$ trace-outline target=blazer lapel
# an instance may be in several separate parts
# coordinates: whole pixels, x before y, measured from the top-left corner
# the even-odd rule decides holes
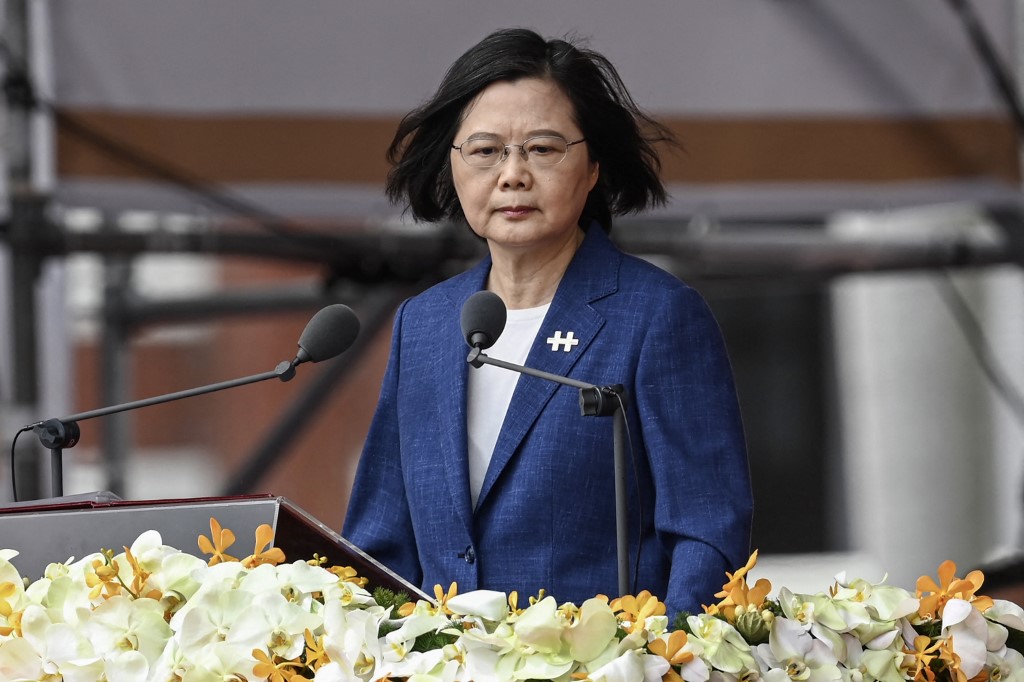
[[[566,377],[606,322],[589,304],[614,292],[617,287],[620,254],[596,224],[591,229],[561,281],[526,361],[527,367]],[[506,466],[549,400],[561,384],[548,380],[523,375],[518,382],[495,447],[477,503],[479,509]],[[553,345],[547,339],[567,339],[570,335],[579,342],[566,351],[564,343]],[[598,383],[610,381],[608,377],[574,377],[579,380]],[[577,390],[565,386],[562,390]]]
[[[424,358],[423,362],[433,362],[435,382],[438,387],[438,413],[440,421],[439,429],[442,439],[440,455],[444,461],[445,479],[458,514],[468,533],[472,537],[472,509],[468,476],[468,449],[466,429],[466,405],[468,366],[466,359],[470,349],[462,336],[460,318],[462,306],[471,295],[481,289],[490,267],[490,259],[486,258],[457,281],[447,297],[452,309],[441,317],[455,320],[453,324],[444,323],[444,329],[435,332],[445,334],[447,338],[439,346],[442,350],[442,357],[435,359]]]

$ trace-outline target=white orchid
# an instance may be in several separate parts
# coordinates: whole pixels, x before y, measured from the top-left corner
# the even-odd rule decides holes
[[[483,590],[458,594],[456,585],[435,589],[436,600],[405,605],[398,615],[375,601],[349,567],[323,568],[323,560],[284,562],[279,550],[259,551],[241,562],[224,553],[234,536],[211,522],[213,565],[163,544],[158,532],[144,533],[122,553],[104,552],[49,565],[43,577],[27,585],[11,562],[16,552],[0,549],[0,680],[15,682],[222,682],[226,680],[316,680],[320,682],[370,682],[384,678],[412,682],[518,682],[529,680],[620,682],[900,682],[940,670],[954,680],[986,677],[992,682],[1024,682],[1024,662],[1014,630],[1024,630],[1024,608],[975,594],[984,579],[977,571],[960,580],[951,561],[940,566],[938,580],[922,577],[916,597],[905,590],[839,575],[827,593],[807,595],[781,588],[778,600],[769,600],[770,583],[745,584],[756,557],[729,578],[717,603],[688,618],[683,631],[673,631],[658,599],[648,593],[585,600],[580,606],[541,596],[523,611],[503,592]],[[266,528],[257,536],[257,548],[269,545]]]
[[[830,649],[797,624],[785,619],[776,619],[773,623],[768,644],[761,644],[755,650],[765,672],[765,679],[769,682],[787,682],[791,679],[809,682],[838,682],[842,677],[838,665],[838,660]]]
[[[985,618],[970,603],[961,599],[950,599],[945,605],[942,622],[942,635],[951,639],[953,650],[960,659],[960,670],[970,679],[974,677],[985,667],[989,645],[989,629]]]
[[[983,615],[988,619],[1014,629],[1024,631],[1024,608],[1010,601],[995,599],[993,602],[993,606],[984,611]]]
[[[285,659],[295,659],[302,653],[304,645],[304,633],[306,629],[315,630],[321,625],[322,620],[314,614],[310,613],[297,604],[290,602],[280,593],[271,592],[257,594],[251,597],[250,603],[240,614],[229,632],[225,641],[249,650],[261,649]]]
[[[172,634],[170,627],[164,619],[164,611],[159,602],[151,599],[130,599],[121,595],[107,600],[94,609],[82,629],[97,655],[104,656],[130,651],[138,652],[148,664],[154,662],[159,658]]]
[[[736,629],[728,623],[717,618],[702,614],[688,617],[687,621],[692,638],[702,646],[704,658],[712,667],[726,673],[738,674],[758,669],[750,647]]]
[[[378,636],[381,624],[388,616],[388,611],[378,606],[365,609],[348,609],[341,602],[331,601],[326,604],[322,612],[323,620],[323,647],[332,662],[337,662],[361,677],[369,677],[375,670],[382,657],[382,646]]]

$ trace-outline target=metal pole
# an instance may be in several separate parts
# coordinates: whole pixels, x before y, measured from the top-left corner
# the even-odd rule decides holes
[[[132,377],[128,325],[125,318],[125,298],[130,295],[131,281],[131,265],[124,256],[110,256],[103,261],[105,278],[103,306],[103,322],[100,353],[101,377],[101,404],[115,405],[127,402]],[[128,448],[132,440],[131,416],[127,414],[113,414],[103,425],[101,444],[107,489],[121,497],[126,497],[126,468]]]
[[[627,446],[624,405],[620,405],[616,410],[614,416],[613,436],[614,440],[614,462],[617,558],[618,582],[620,596],[632,593],[630,589],[629,544],[628,519],[628,506],[627,479],[625,457]]]
[[[10,324],[12,343],[11,372],[12,384],[11,388],[12,412],[20,416],[37,412],[39,398],[38,377],[36,285],[40,270],[39,256],[34,248],[34,229],[41,214],[39,200],[33,190],[32,181],[30,122],[32,105],[27,71],[28,39],[28,9],[26,0],[9,0],[5,5],[5,32],[4,89],[7,97],[6,128],[5,134],[8,189],[10,200],[9,234],[11,291]],[[39,498],[41,468],[38,448],[29,440],[15,454],[21,481],[27,483],[19,498]]]

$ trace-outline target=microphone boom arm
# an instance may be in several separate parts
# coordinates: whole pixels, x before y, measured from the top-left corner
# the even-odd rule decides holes
[[[51,478],[51,497],[63,496],[62,449],[76,446],[80,437],[80,431],[77,422],[126,411],[173,401],[276,378],[285,383],[295,377],[295,367],[299,361],[281,361],[273,371],[258,374],[148,398],[74,414],[58,419],[49,419],[32,425],[32,429],[44,447],[50,450]]]
[[[157,396],[71,415],[60,419],[64,423],[82,421],[121,412],[214,392],[275,378],[279,378],[283,382],[287,382],[295,376],[295,363],[287,361],[282,361],[272,371],[259,374]]]
[[[613,416],[619,408],[619,399],[624,400],[624,387],[619,384],[607,386],[599,386],[505,361],[487,356],[478,345],[472,349],[467,358],[467,362],[476,368],[486,364],[514,371],[576,388],[580,391],[581,416]]]

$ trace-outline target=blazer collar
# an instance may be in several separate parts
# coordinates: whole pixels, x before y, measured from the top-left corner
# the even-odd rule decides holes
[[[589,304],[616,291],[622,255],[599,226],[595,224],[590,227],[561,281],[526,361],[528,367],[563,376],[567,376],[606,321]],[[472,534],[472,509],[468,478],[468,450],[466,428],[466,401],[469,366],[465,359],[470,350],[461,335],[461,325],[445,325],[459,332],[444,345],[445,356],[435,363],[435,379],[440,390],[439,400],[443,451],[447,481],[460,517],[468,532]],[[532,377],[521,377],[516,388],[502,427],[477,503],[478,508],[485,503],[487,496],[526,435],[559,385],[553,382]],[[467,299],[483,288],[491,267],[491,259],[487,255],[480,263],[443,285],[453,319],[457,320]],[[564,339],[570,333],[579,342],[568,351],[554,350],[547,340],[559,331]],[[580,380],[598,383],[614,383],[622,379],[617,377],[574,377]]]
[[[621,255],[598,225],[592,225],[560,282],[525,364],[529,367],[560,376],[568,376],[605,323],[604,317],[592,308],[591,303],[617,291]],[[519,380],[499,435],[477,502],[478,508],[485,504],[488,495],[545,406],[560,385],[552,381],[523,375]],[[548,339],[566,338],[570,335],[578,342],[566,351],[564,344],[555,349]],[[579,380],[598,383],[615,383],[620,377],[573,377]],[[564,390],[576,390],[565,386]]]

